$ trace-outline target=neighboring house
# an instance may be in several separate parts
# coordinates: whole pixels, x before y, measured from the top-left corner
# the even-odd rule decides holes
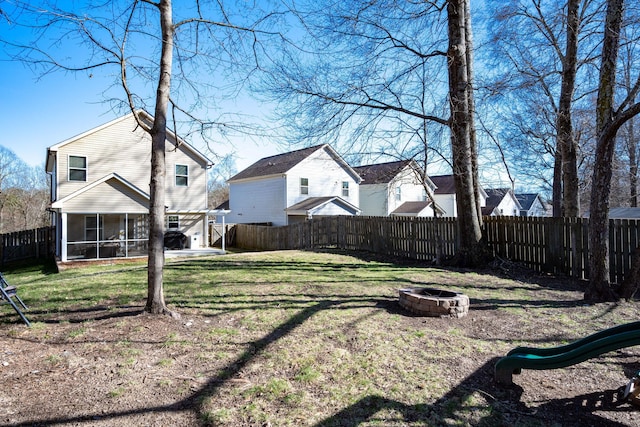
[[[499,188],[497,189],[489,189],[485,190],[487,195],[486,204],[482,209],[482,216],[520,216],[521,205],[512,190],[508,188]]]
[[[359,215],[359,185],[362,179],[328,144],[324,144],[261,159],[229,179],[229,204],[230,214],[226,217],[229,223],[269,223],[273,225],[286,225],[305,220],[314,216]]]
[[[56,227],[56,253],[62,262],[83,258],[88,259],[139,256],[147,254],[149,231],[148,221],[150,182],[151,138],[137,123],[132,113],[52,146],[47,151],[46,170],[51,176],[51,209]],[[176,141],[174,134],[168,134],[166,145],[166,230],[180,231],[187,235],[189,243],[195,246],[207,246],[207,169],[211,164],[207,158],[182,140]],[[153,119],[148,113],[139,111],[139,118],[151,127]]]
[[[397,161],[356,167],[354,169],[362,179],[360,186],[360,207],[363,215],[374,216],[434,216],[434,207],[439,216],[444,213],[433,205],[433,201],[429,199],[425,185],[429,188],[430,193],[435,190],[435,186],[427,176],[424,182],[421,177],[424,176],[421,169],[414,160]]]
[[[615,208],[610,208],[608,217],[611,219],[640,219],[640,208],[636,207],[613,207]]]
[[[453,175],[440,175],[438,176],[430,176],[431,180],[436,187],[434,195],[436,205],[444,211],[443,216],[450,217],[457,217],[458,215],[457,211],[455,185],[454,179]],[[487,194],[481,186],[480,188],[480,206],[485,208],[486,204]]]
[[[542,217],[549,216],[548,211],[546,205],[538,193],[517,193],[516,197],[521,206],[520,215],[523,216],[537,216]]]

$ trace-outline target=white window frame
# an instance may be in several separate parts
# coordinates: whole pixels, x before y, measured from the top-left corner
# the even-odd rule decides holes
[[[395,199],[396,201],[400,201],[402,200],[402,196],[401,185],[397,185],[395,189]]]
[[[189,166],[184,164],[175,164],[174,173],[175,171],[175,178],[174,182],[176,187],[188,187],[189,185]],[[178,173],[178,167],[182,167],[186,168],[186,174]],[[184,178],[186,182],[186,183],[182,184],[177,182],[179,178]]]
[[[88,178],[88,159],[86,156],[72,155],[68,155],[68,181],[75,182],[87,182]],[[71,158],[80,158],[84,159],[85,168],[77,167],[71,167]],[[84,179],[71,179],[71,171],[84,171]]]
[[[345,197],[349,197],[349,182],[347,181],[342,181],[342,196]]]
[[[303,195],[308,195],[309,193],[309,179],[307,178],[300,178],[300,194]]]
[[[166,216],[167,222],[167,230],[179,230],[180,228],[180,219],[179,215],[168,215]],[[177,225],[174,227],[170,226],[173,224]]]

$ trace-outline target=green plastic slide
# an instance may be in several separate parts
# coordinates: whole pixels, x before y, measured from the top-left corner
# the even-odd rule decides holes
[[[617,326],[604,330],[563,346],[548,348],[518,347],[513,349],[495,364],[495,379],[498,383],[506,385],[512,384],[512,375],[521,373],[521,369],[529,369],[542,370],[562,368],[577,364],[605,353],[619,349],[636,345],[640,345],[640,321]]]

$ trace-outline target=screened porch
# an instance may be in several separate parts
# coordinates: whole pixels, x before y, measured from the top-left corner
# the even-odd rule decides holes
[[[66,242],[62,242],[66,249],[66,260],[83,259],[93,259],[144,256],[148,254],[148,239],[149,235],[148,214],[131,213],[113,214],[69,214],[62,215],[66,217],[66,233]]]

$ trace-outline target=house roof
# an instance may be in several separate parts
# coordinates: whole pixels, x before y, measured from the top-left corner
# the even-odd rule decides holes
[[[362,179],[359,176],[338,154],[329,144],[323,144],[272,156],[263,158],[259,160],[245,169],[228,179],[228,182],[269,176],[283,174],[287,172],[299,163],[317,151],[323,149],[327,150],[331,156],[354,176],[358,182]]]
[[[495,189],[486,189],[485,191],[487,195],[486,206],[482,207],[482,215],[491,215],[498,206],[506,196],[512,197],[518,206],[521,207],[517,199],[510,188],[499,188]]]
[[[230,204],[229,199],[227,199],[213,209],[218,210],[229,210],[230,208]]]
[[[74,142],[96,132],[100,131],[128,119],[133,118],[134,113],[130,113],[98,126],[89,130],[48,147],[47,152],[47,158],[45,167],[47,172],[51,172],[53,169],[53,165],[54,153],[64,146]],[[168,139],[170,138],[202,160],[206,165],[211,165],[213,164],[207,157],[185,141],[178,137],[172,132],[168,130]],[[150,127],[153,122],[153,116],[143,110],[136,111],[142,121],[147,123]]]
[[[434,194],[455,194],[455,184],[453,175],[439,175],[429,177],[436,187]]]
[[[435,206],[438,211],[443,212],[442,210],[435,205],[430,201],[411,201],[409,202],[405,202],[392,212],[390,213],[393,215],[419,214],[425,209],[431,206]]]
[[[454,175],[438,175],[436,176],[430,176],[431,180],[436,187],[433,194],[440,195],[456,194]],[[479,190],[481,194],[486,198],[488,195],[481,185]]]
[[[343,199],[337,196],[326,196],[324,197],[310,197],[287,208],[286,211],[289,214],[306,214],[311,213],[330,203],[333,203],[357,214],[358,214],[362,211],[357,207]]]
[[[485,207],[481,207],[481,215],[484,216],[488,216],[499,215],[500,213],[500,211],[498,211],[496,206],[483,206]]]
[[[537,193],[519,193],[515,195],[523,210],[527,210],[531,209],[532,206],[535,201],[539,196],[539,194]]]
[[[411,163],[411,159],[405,160],[390,162],[354,167],[354,169],[363,179],[362,185],[370,184],[375,184],[388,183],[394,179],[403,169]]]
[[[398,161],[359,166],[353,168],[362,179],[361,185],[389,184],[403,171],[408,167],[412,168],[412,171],[416,171],[416,178],[423,177],[424,183],[432,190],[436,187],[430,178],[424,174],[422,168],[412,159],[407,159]]]
[[[616,207],[614,208],[610,208],[609,213],[609,219],[640,219],[640,208],[636,207]]]

